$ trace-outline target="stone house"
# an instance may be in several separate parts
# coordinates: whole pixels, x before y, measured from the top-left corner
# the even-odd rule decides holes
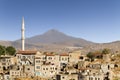
[[[59,59],[60,63],[65,63],[66,65],[69,61],[69,54],[65,53],[61,53],[63,54],[59,54]]]
[[[46,77],[54,77],[59,71],[58,67],[56,65],[52,65],[48,63],[47,63],[41,66],[41,74]]]
[[[18,51],[16,54],[17,60],[17,64],[20,65],[34,65],[34,59],[36,54],[40,52],[36,51]]]
[[[79,57],[81,56],[81,51],[79,50],[72,52],[69,53],[69,62],[77,63],[80,59]]]
[[[0,67],[3,67],[4,71],[5,70],[9,69],[12,64],[11,63],[11,56],[6,55],[4,56],[0,56],[0,62],[2,66]]]
[[[78,74],[57,74],[56,76],[56,80],[78,80]]]
[[[10,70],[10,77],[11,79],[21,77],[21,73],[20,70]]]
[[[49,63],[54,64],[55,58],[55,54],[47,53],[46,56],[46,63]]]

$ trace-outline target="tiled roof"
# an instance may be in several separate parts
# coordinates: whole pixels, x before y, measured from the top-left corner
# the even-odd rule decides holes
[[[45,55],[47,56],[55,56],[55,54],[48,53],[48,54]]]
[[[68,56],[70,55],[66,53],[62,53],[62,54],[59,55],[61,56]]]
[[[18,51],[17,54],[25,54],[23,55],[35,54],[37,53],[37,51],[33,51],[27,50],[25,51]]]

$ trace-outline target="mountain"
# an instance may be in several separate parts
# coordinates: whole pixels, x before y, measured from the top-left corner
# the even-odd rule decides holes
[[[88,45],[93,44],[93,42],[87,41],[83,39],[79,38],[75,38],[67,35],[63,33],[53,29],[51,30],[50,30],[45,33],[41,35],[39,35],[29,38],[26,39],[26,43],[30,44],[28,43],[37,44],[35,45],[43,43],[44,44],[54,44],[65,45],[65,44],[69,46],[77,46],[82,47]]]
[[[71,36],[69,36],[61,32],[54,29],[53,29],[51,30],[50,30],[41,35],[34,36],[29,38],[26,38],[25,42],[26,44],[26,48],[29,49],[27,48],[32,49],[30,48],[34,49],[38,49],[48,51],[48,50],[53,51],[55,51],[69,47],[85,47],[91,45],[92,45],[96,44],[90,41],[85,40],[80,38],[76,38]],[[17,48],[19,48],[19,47],[21,44],[21,40],[17,40],[15,41],[11,44]]]
[[[88,51],[93,50],[102,49],[108,47],[106,48],[119,49],[120,47],[120,41],[113,42],[109,43],[100,43],[102,44],[92,42],[90,41],[84,40],[86,39],[71,37],[73,36],[69,36],[61,32],[54,29],[50,30],[46,32],[43,34],[35,36],[28,38],[26,38],[25,43],[26,43],[25,46],[26,49],[34,49],[48,51],[55,51],[64,50],[65,48],[72,47],[78,47],[82,48],[81,47],[86,50]],[[0,45],[1,44],[6,46],[11,45],[17,48],[17,49],[21,49],[21,40],[18,40],[14,41],[0,41]]]

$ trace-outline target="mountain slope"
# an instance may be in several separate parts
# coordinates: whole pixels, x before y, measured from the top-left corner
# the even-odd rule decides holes
[[[26,38],[25,43],[25,48],[28,49],[34,49],[48,51],[57,51],[61,49],[62,49],[62,50],[67,47],[81,47],[86,50],[88,51],[92,50],[96,50],[105,48],[109,48],[115,50],[119,50],[120,48],[120,41],[113,42],[109,43],[101,43],[101,44],[90,42],[92,41],[89,41],[79,38],[72,37],[65,34],[56,30],[52,29],[41,35],[34,36],[30,38]],[[8,46],[10,45],[11,47],[11,45],[17,48],[17,49],[21,49],[21,40],[18,40],[14,41],[0,41],[1,46],[2,45]]]
[[[6,41],[0,40],[0,45],[8,46],[12,45],[12,41]]]
[[[82,46],[93,44],[93,42],[87,41],[83,39],[77,38],[72,37],[65,34],[56,30],[52,29],[53,30],[50,30],[47,32],[41,35],[39,35],[29,38],[26,39],[26,43],[39,44],[43,43],[46,44],[57,44],[61,45],[61,44],[65,45],[65,44],[69,46],[69,45],[73,46],[77,45]]]

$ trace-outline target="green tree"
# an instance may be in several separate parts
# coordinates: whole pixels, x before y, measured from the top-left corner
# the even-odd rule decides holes
[[[17,50],[13,47],[11,46],[7,46],[9,47],[6,47],[6,53],[10,55],[14,55],[16,51]]]
[[[91,59],[92,62],[94,59],[94,54],[91,52],[90,51],[87,55],[87,57]]]
[[[102,50],[102,54],[109,54],[110,53],[110,49],[108,49],[106,48]]]
[[[5,46],[0,45],[0,55],[5,55],[6,50]]]

